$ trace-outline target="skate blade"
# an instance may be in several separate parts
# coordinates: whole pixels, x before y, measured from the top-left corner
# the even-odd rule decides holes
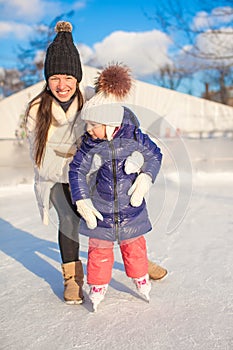
[[[83,303],[84,301],[84,299],[79,299],[81,300],[67,300],[64,302],[68,305],[79,305]]]
[[[100,304],[95,305],[97,304],[93,304],[92,306],[93,308],[93,312],[96,313],[97,311],[98,305]]]
[[[144,295],[143,296],[145,301],[149,303],[150,302],[150,298]]]
[[[142,294],[144,293],[139,293],[139,294],[143,299],[145,301],[149,303],[150,301],[150,296],[148,295]]]

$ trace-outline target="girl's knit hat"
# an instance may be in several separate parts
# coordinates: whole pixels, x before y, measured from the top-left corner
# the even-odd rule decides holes
[[[122,122],[124,111],[122,104],[126,99],[130,93],[132,86],[133,82],[130,69],[126,66],[118,63],[109,65],[100,73],[99,73],[94,82],[96,94],[89,100],[85,103],[82,109],[81,114],[81,118],[86,121],[91,121],[97,123],[114,126],[120,126]]]
[[[76,78],[79,83],[82,79],[82,70],[79,53],[76,47],[73,42],[72,31],[72,25],[68,22],[62,21],[58,21],[55,28],[57,34],[54,40],[47,49],[44,66],[44,73],[46,81],[50,76],[58,74],[63,74],[70,75]]]

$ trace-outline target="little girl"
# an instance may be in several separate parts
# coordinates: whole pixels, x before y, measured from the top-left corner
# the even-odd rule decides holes
[[[81,117],[86,123],[86,132],[82,138],[82,143],[80,148],[76,153],[70,165],[69,177],[72,199],[77,206],[78,211],[82,217],[80,225],[80,233],[89,236],[89,242],[87,272],[87,282],[90,286],[90,298],[93,304],[94,312],[103,299],[110,281],[114,261],[113,250],[114,240],[119,243],[120,248],[127,276],[132,278],[139,292],[148,300],[151,287],[148,274],[148,265],[146,244],[144,234],[150,231],[152,227],[149,219],[144,197],[158,174],[161,164],[162,154],[156,144],[145,134],[139,128],[138,120],[130,109],[115,102],[127,94],[131,86],[130,81],[129,68],[118,65],[112,65],[105,69],[99,77],[99,82],[104,81],[105,88],[97,89],[97,94],[86,103],[81,113]],[[139,175],[128,161],[135,154],[142,157],[143,161],[140,166]]]

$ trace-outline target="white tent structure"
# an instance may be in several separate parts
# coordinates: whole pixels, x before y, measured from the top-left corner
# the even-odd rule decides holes
[[[156,132],[161,136],[174,136],[174,132],[178,132],[184,135],[190,135],[201,136],[219,133],[222,134],[233,132],[233,108],[222,104],[195,97],[136,80],[134,86],[133,91],[128,102],[138,116],[143,128],[151,129],[155,120],[159,121],[156,125]],[[44,84],[44,80],[7,98],[0,101],[0,116],[1,120],[0,139],[16,139],[16,130],[19,124],[20,116],[24,114],[27,104],[30,100],[40,92]],[[93,82],[98,70],[88,66],[84,66],[84,74],[82,82],[82,88],[88,85],[93,86]]]

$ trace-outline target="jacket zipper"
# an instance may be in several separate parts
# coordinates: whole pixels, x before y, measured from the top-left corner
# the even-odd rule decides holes
[[[118,204],[117,189],[117,185],[116,168],[116,164],[115,149],[113,144],[111,140],[110,142],[110,146],[112,151],[112,161],[113,171],[114,189],[114,219],[115,229],[116,239],[119,245],[119,225],[118,208]]]

